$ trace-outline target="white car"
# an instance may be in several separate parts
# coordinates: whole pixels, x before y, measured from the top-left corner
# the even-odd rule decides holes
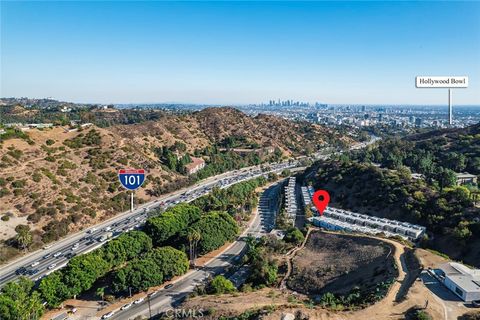
[[[111,318],[114,314],[113,310],[112,312],[110,312],[106,314],[105,314],[100,318],[102,319],[106,319]]]
[[[36,261],[32,263],[31,266],[31,267],[35,267],[35,266],[39,265],[39,261]]]
[[[132,305],[132,303],[129,303],[124,305],[119,309],[121,310],[125,310],[129,309]]]
[[[93,228],[89,230],[88,233],[91,234],[97,230],[96,228]]]
[[[144,301],[145,298],[143,297],[140,298],[134,301],[134,304],[138,304]]]
[[[152,297],[156,295],[159,291],[154,291],[147,296]]]
[[[60,256],[61,256],[62,252],[58,252],[53,255],[55,258],[56,258]]]
[[[52,264],[47,268],[50,270],[56,267],[56,266],[55,262],[54,264]]]
[[[74,245],[71,250],[74,251],[78,249],[79,248],[79,244],[77,243],[75,244]]]

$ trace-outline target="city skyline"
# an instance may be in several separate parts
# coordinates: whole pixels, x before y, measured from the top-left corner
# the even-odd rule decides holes
[[[445,105],[449,102],[447,89],[415,89],[415,75],[467,75],[470,79],[469,89],[454,89],[453,105],[480,105],[480,99],[480,18],[480,4],[473,2],[299,2],[194,3],[124,2],[18,2],[2,1],[1,97],[51,97],[59,100],[90,103],[181,103],[235,105],[265,103],[272,99],[341,104]]]

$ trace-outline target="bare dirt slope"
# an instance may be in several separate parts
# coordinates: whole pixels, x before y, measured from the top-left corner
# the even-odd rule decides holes
[[[293,290],[310,295],[328,292],[339,294],[347,294],[355,287],[359,287],[366,292],[373,290],[377,284],[396,277],[392,255],[393,249],[388,243],[371,238],[321,232],[316,231],[311,233],[304,249],[300,250],[293,259],[293,272],[287,283],[288,287]]]
[[[291,291],[267,288],[254,292],[215,296],[202,296],[189,299],[181,308],[187,308],[208,310],[213,314],[206,319],[217,319],[222,315],[233,317],[248,311],[252,314],[254,310],[263,309],[272,309],[262,319],[274,320],[279,319],[287,313],[300,316],[299,319],[331,320],[355,320],[388,319],[403,320],[407,311],[412,308],[419,307],[424,307],[428,300],[426,311],[435,319],[451,320],[471,311],[461,303],[451,302],[445,302],[436,295],[421,281],[415,281],[408,291],[406,298],[401,302],[396,302],[396,296],[402,285],[404,279],[408,278],[410,271],[403,260],[405,249],[404,245],[394,241],[384,239],[378,240],[390,243],[394,248],[393,257],[398,268],[399,274],[397,282],[393,284],[387,295],[380,301],[364,309],[353,311],[333,311],[324,309],[318,306],[306,307],[307,297],[301,294],[294,295]],[[446,262],[443,258],[424,250],[419,250],[416,254],[419,258],[422,265],[426,266]]]

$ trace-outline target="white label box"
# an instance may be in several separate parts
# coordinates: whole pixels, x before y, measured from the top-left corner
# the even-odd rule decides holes
[[[416,87],[419,88],[468,88],[468,76],[416,76]]]

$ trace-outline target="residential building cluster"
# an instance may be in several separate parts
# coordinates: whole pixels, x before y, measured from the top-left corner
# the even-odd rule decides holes
[[[322,216],[318,216],[311,218],[311,222],[316,226],[331,230],[341,230],[349,232],[358,232],[375,235],[376,234],[382,233],[389,237],[399,236],[412,241],[416,241],[425,233],[426,229],[425,227],[405,222],[376,217],[358,213],[351,212],[346,210],[328,207],[324,212]]]
[[[290,177],[288,181],[288,183],[285,187],[285,211],[288,219],[293,223],[295,220],[297,212],[298,207],[297,205],[295,189],[296,191],[296,178],[294,177]]]

